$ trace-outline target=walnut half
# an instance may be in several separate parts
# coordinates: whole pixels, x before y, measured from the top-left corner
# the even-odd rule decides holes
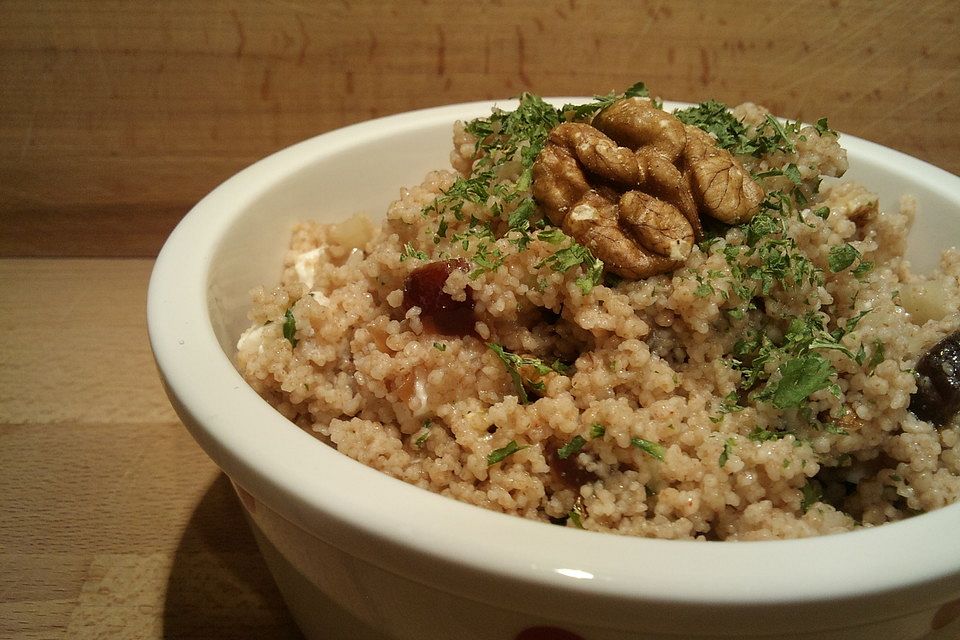
[[[629,98],[614,103],[596,116],[591,123],[562,123],[552,130],[533,168],[533,195],[551,222],[591,250],[614,273],[633,280],[671,271],[684,263],[701,233],[701,213],[729,223],[745,222],[757,211],[765,193],[730,153],[717,147],[710,136],[639,98]]]
[[[694,239],[693,226],[675,206],[641,191],[641,186],[649,181],[649,169],[638,162],[636,154],[628,148],[622,147],[590,125],[579,123],[563,123],[553,129],[533,168],[533,194],[552,223],[584,245],[613,272],[626,278],[637,279],[672,270],[684,262],[690,253]]]

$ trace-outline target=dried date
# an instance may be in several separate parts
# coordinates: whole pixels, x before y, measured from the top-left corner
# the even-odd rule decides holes
[[[454,270],[469,271],[470,264],[462,258],[427,263],[411,272],[405,280],[404,289],[404,306],[407,310],[415,306],[421,308],[421,320],[428,331],[445,335],[456,336],[472,335],[474,331],[475,317],[472,290],[465,288],[465,300],[456,300],[449,294],[444,291],[446,281]]]

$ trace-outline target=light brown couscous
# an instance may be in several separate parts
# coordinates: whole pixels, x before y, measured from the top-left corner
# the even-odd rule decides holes
[[[488,509],[585,529],[651,537],[732,540],[802,537],[877,525],[944,506],[960,498],[960,437],[956,416],[942,426],[917,418],[908,408],[917,389],[914,366],[931,346],[960,329],[960,252],[946,251],[935,274],[914,275],[901,255],[916,206],[905,196],[898,211],[879,210],[876,197],[859,185],[833,181],[818,189],[820,177],[842,175],[847,156],[826,124],[777,127],[763,109],[747,103],[730,111],[741,124],[738,157],[764,187],[768,201],[751,223],[714,226],[694,248],[682,268],[636,281],[601,276],[594,258],[532,211],[526,218],[511,217],[529,201],[528,170],[543,137],[504,151],[488,141],[510,134],[505,114],[454,128],[453,169],[430,172],[421,185],[403,189],[378,226],[359,216],[335,225],[306,221],[295,227],[280,285],[254,290],[250,329],[239,339],[237,363],[248,382],[285,416],[357,460],[407,482]],[[430,314],[444,314],[411,293],[411,274],[431,264],[443,264],[437,296],[468,315],[468,327],[452,330]],[[686,118],[718,135],[709,125],[714,102]],[[487,185],[478,196],[468,193],[476,184]],[[492,165],[494,174],[470,183]],[[525,97],[533,113],[543,106]]]

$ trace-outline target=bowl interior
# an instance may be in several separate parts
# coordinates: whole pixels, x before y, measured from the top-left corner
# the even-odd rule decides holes
[[[390,202],[398,197],[401,188],[418,184],[429,170],[449,168],[453,121],[489,114],[491,103],[472,103],[376,120],[307,141],[265,159],[234,180],[264,181],[235,215],[220,241],[209,275],[209,308],[218,341],[226,356],[232,357],[239,334],[246,328],[249,292],[255,285],[276,283],[292,225],[307,218],[335,223],[361,211],[375,220],[382,219]],[[920,212],[911,232],[907,256],[918,273],[935,269],[940,251],[955,243],[960,234],[959,196],[956,190],[957,177],[893,150],[850,136],[841,136],[850,157],[850,169],[843,179],[861,182],[879,195],[882,210],[897,210],[902,195],[909,194],[917,199]],[[511,108],[513,101],[502,101],[503,108]]]
[[[265,171],[275,172],[275,179],[267,181],[259,192],[254,193],[226,230],[212,263],[209,276],[210,314],[218,341],[225,354],[232,359],[239,335],[248,325],[246,314],[250,304],[249,291],[259,284],[269,286],[279,281],[283,255],[289,242],[291,229],[296,222],[309,219],[336,222],[357,213],[365,213],[375,220],[382,219],[389,204],[399,197],[401,187],[417,185],[429,170],[448,166],[452,139],[451,121],[442,124],[431,119],[408,118],[409,122],[394,127],[389,121],[369,123],[365,130],[347,136],[338,132],[324,140],[307,141],[267,159]],[[260,175],[258,166],[251,169]]]

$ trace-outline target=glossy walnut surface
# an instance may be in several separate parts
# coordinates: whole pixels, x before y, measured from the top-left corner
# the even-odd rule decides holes
[[[252,161],[299,140],[368,118],[447,103],[513,96],[526,89],[544,95],[574,95],[622,89],[642,78],[659,96],[680,101],[759,101],[784,117],[812,120],[826,114],[832,127],[909,153],[955,173],[960,172],[960,8],[955,2],[898,3],[844,2],[825,3],[650,2],[619,5],[615,13],[594,1],[469,3],[452,2],[46,2],[0,0],[0,207],[0,632],[0,638],[235,638],[294,638],[299,637],[248,532],[229,484],[180,424],[162,392],[145,335],[145,291],[154,257],[173,226],[207,191]]]

